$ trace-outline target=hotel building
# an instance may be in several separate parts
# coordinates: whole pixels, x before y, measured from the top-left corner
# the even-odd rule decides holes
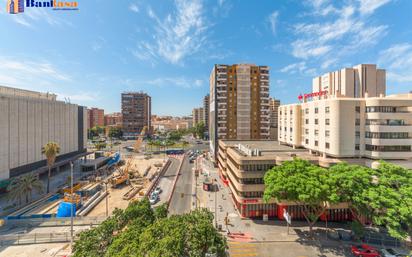
[[[123,119],[122,123],[123,137],[128,138],[135,138],[141,133],[142,129],[146,126],[149,134],[151,130],[151,97],[145,93],[141,92],[127,92],[121,94],[121,98],[122,114]]]
[[[320,155],[324,157],[384,159],[388,160],[395,159],[403,160],[412,158],[412,94],[405,94],[385,96],[386,85],[385,80],[385,70],[377,69],[375,64],[362,64],[351,68],[347,68],[318,77],[313,80],[313,93],[298,96],[302,103],[279,106],[279,122],[278,139],[281,143],[290,145],[296,148],[301,147],[308,149],[312,154]]]
[[[38,173],[47,172],[46,159],[41,152],[42,147],[48,142],[53,141],[60,145],[60,153],[57,157],[54,167],[58,169],[62,166],[82,156],[86,155],[87,135],[87,112],[85,107],[56,100],[56,95],[0,86],[0,181],[15,177],[31,171]]]
[[[253,64],[246,64],[224,65],[218,64],[214,66],[210,76],[210,101],[209,126],[210,150],[214,160],[217,160],[217,148],[218,140],[225,139],[238,139],[242,140],[259,139],[269,139],[269,71],[269,66],[257,66]]]
[[[206,131],[210,130],[209,129],[209,114],[210,110],[209,106],[210,98],[209,94],[205,96],[203,100],[203,106],[204,112],[203,119],[205,126]]]

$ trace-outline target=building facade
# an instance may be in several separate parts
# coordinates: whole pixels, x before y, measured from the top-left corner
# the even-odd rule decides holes
[[[103,109],[95,108],[94,108],[87,109],[88,128],[92,128],[96,126],[104,126],[105,124],[105,118],[104,111]]]
[[[314,78],[312,82],[312,92],[327,92],[327,96],[343,96],[357,98],[361,98],[367,95],[370,97],[377,97],[385,94],[386,90],[386,71],[383,69],[378,69],[375,64],[360,64],[350,68],[346,68],[336,71],[327,73],[321,76]]]
[[[194,126],[199,123],[203,121],[204,121],[204,109],[202,108],[195,108],[192,110],[193,126]]]
[[[207,133],[209,129],[209,117],[210,107],[209,109],[210,103],[210,98],[209,94],[204,97],[203,102],[204,115],[203,119],[205,126]]]
[[[278,136],[278,109],[280,105],[280,100],[274,99],[276,98],[271,98],[269,101],[270,119],[270,139],[273,140],[277,140]]]
[[[122,115],[123,119],[122,124],[123,133],[123,137],[128,138],[136,138],[141,132],[145,125],[148,129],[148,133],[152,130],[151,123],[151,98],[148,94],[141,92],[127,92],[121,94]]]
[[[261,218],[265,215],[279,219],[283,219],[283,212],[285,209],[292,215],[295,220],[304,219],[301,210],[302,206],[289,202],[277,202],[274,198],[265,203],[263,196],[265,188],[264,181],[264,174],[273,167],[281,164],[285,161],[293,160],[295,156],[308,160],[314,164],[327,167],[333,164],[335,160],[330,160],[326,162],[315,156],[310,155],[306,149],[293,149],[292,147],[281,145],[275,141],[253,141],[231,140],[219,140],[218,162],[220,177],[226,185],[230,188],[233,202],[241,216],[247,218]],[[329,205],[327,221],[337,221],[350,220],[351,216],[346,204]],[[320,218],[324,220],[326,216]]]
[[[269,133],[269,66],[258,66],[251,64],[246,64],[224,65],[218,64],[214,66],[210,76],[210,101],[209,124],[210,152],[216,161],[217,155],[217,144],[219,139],[240,139],[244,140],[255,139],[269,139]]]
[[[121,127],[122,123],[122,114],[117,112],[115,113],[113,113],[104,115],[104,125],[107,126],[112,126]]]
[[[59,144],[61,149],[56,161],[55,167],[62,165],[72,159],[85,153],[87,144],[87,111],[85,107],[56,100],[56,95],[6,87],[0,87],[0,135],[0,181],[15,177],[31,171],[45,172],[47,169],[45,156],[41,152],[42,147],[48,142],[53,141]]]

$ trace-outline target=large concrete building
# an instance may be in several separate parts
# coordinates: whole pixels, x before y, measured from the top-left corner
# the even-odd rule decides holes
[[[42,147],[47,143],[51,141],[57,142],[60,146],[61,150],[56,162],[55,167],[66,164],[68,161],[73,160],[85,154],[87,142],[87,112],[85,107],[56,100],[56,95],[47,93],[42,93],[6,87],[0,87],[0,177],[0,181],[33,171],[42,172],[47,171],[45,156],[41,152]]]
[[[104,125],[107,126],[112,126],[121,127],[122,125],[122,114],[118,112],[113,113],[104,115]]]
[[[123,118],[122,125],[123,133],[123,137],[128,138],[135,138],[141,133],[142,129],[146,126],[148,130],[148,134],[152,130],[151,123],[151,98],[148,94],[141,92],[126,92],[121,95],[122,116]]]
[[[314,78],[312,84],[312,92],[320,92],[325,91],[328,96],[342,96],[358,98],[367,96],[372,97],[385,95],[386,89],[386,71],[383,69],[377,69],[376,65],[372,64],[360,64],[350,68],[346,68],[336,71],[327,73],[321,76]]]
[[[240,139],[244,140],[255,139],[269,139],[269,66],[257,66],[253,64],[246,64],[224,65],[218,64],[214,66],[210,76],[210,103],[209,126],[210,148],[211,153],[216,161],[217,155],[217,144],[219,139]]]
[[[194,126],[199,123],[203,121],[204,121],[204,109],[202,108],[193,108],[192,112],[193,126]]]
[[[325,79],[318,88],[319,77],[314,79],[313,92],[299,97],[302,103],[279,106],[279,121],[278,140],[282,143],[290,145],[296,148],[301,147],[309,149],[311,153],[328,157],[344,158],[363,157],[373,159],[412,159],[412,94],[405,94],[385,96],[385,71],[377,69],[375,65],[360,64],[351,69],[344,69],[337,72],[329,73],[328,77],[341,78],[337,80]]]
[[[203,110],[204,108],[203,115],[203,119],[205,126],[207,132],[209,129],[209,122],[210,102],[210,98],[209,94],[205,96],[203,100]]]
[[[271,98],[269,101],[270,119],[270,139],[273,140],[277,140],[278,136],[278,109],[280,105],[280,100],[274,99],[276,98]]]
[[[103,126],[105,125],[104,120],[105,117],[103,109],[95,108],[89,108],[91,109],[87,109],[87,116],[88,124],[88,128],[92,128],[96,126]]]

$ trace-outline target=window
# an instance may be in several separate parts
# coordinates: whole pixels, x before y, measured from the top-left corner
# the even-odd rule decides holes
[[[305,124],[309,124],[309,119],[305,119]]]
[[[325,119],[325,125],[330,125],[330,119]]]
[[[360,145],[359,144],[355,144],[355,150],[360,150]]]
[[[355,137],[358,138],[360,137],[360,131],[355,131]]]
[[[309,109],[307,107],[305,110],[305,114],[309,114]]]
[[[307,139],[305,139],[305,144],[309,144],[309,140]]]
[[[294,131],[292,130],[294,129],[290,128],[290,132]]]
[[[293,110],[290,110],[290,115],[294,114],[293,113]]]
[[[380,146],[366,144],[365,147],[365,149],[369,151],[388,152],[411,152],[411,145],[378,145]]]
[[[330,136],[330,132],[331,131],[327,130],[325,132],[325,137],[329,137]]]
[[[309,133],[309,129],[305,129],[305,134],[308,135]]]
[[[360,106],[356,106],[355,109],[356,113],[360,113]]]
[[[357,118],[355,121],[355,125],[360,125],[360,119]]]
[[[314,107],[316,108],[314,110],[316,115],[318,112],[318,107]]]
[[[318,141],[315,141],[315,146],[318,146]]]
[[[319,130],[315,130],[314,132],[315,136],[318,136],[319,132]]]
[[[315,119],[315,125],[318,125],[318,119]]]
[[[411,138],[408,132],[365,132],[365,138],[385,139],[407,139]]]
[[[366,107],[366,109],[367,114],[369,112],[383,112],[385,113],[396,112],[396,107],[390,106],[370,106]]]
[[[330,111],[330,107],[328,106],[326,107],[325,108],[325,113],[329,113]]]
[[[325,148],[328,149],[330,148],[330,144],[328,143],[329,142],[325,143]]]

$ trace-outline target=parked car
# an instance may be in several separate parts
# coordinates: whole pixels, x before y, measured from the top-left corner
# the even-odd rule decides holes
[[[155,188],[154,193],[158,194],[159,195],[162,191],[162,190],[159,186]]]
[[[352,246],[351,249],[352,253],[356,256],[365,257],[379,257],[380,255],[376,248],[373,247],[366,244],[361,244],[363,245]]]
[[[154,194],[152,193],[149,199],[150,204],[152,204],[152,205],[156,203],[158,203],[156,202],[160,199],[159,198],[158,194]]]
[[[351,241],[353,236],[352,232],[341,229],[337,229],[336,231],[338,232],[339,236],[340,239],[344,241]]]
[[[409,255],[406,255],[392,248],[388,248],[384,249],[381,249],[382,256],[385,257],[409,257]]]

